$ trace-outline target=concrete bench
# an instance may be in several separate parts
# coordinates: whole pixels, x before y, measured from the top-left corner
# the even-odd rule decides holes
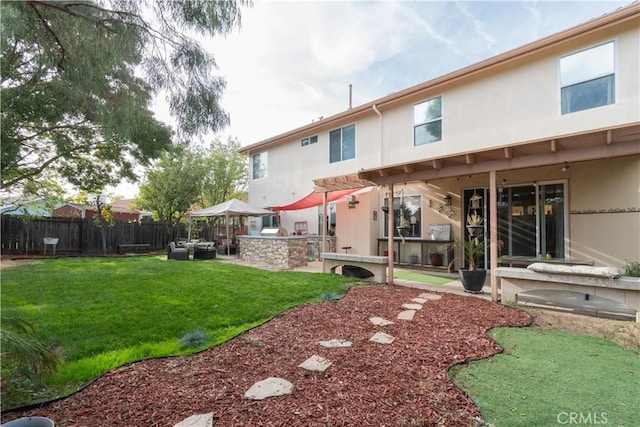
[[[118,253],[133,253],[149,251],[151,249],[151,245],[149,244],[122,244],[118,245]]]
[[[531,302],[563,309],[569,309],[576,312],[613,317],[635,318],[636,322],[640,322],[640,278],[624,276],[617,277],[613,275],[609,277],[603,274],[591,274],[589,269],[584,267],[542,271],[533,271],[529,269],[506,267],[498,267],[495,275],[500,279],[501,299],[503,303],[524,303]],[[598,269],[603,267],[593,267],[594,272]]]
[[[373,274],[373,280],[377,283],[386,283],[386,276],[388,261],[388,257],[384,256],[376,256],[353,254],[347,254],[330,252],[328,253],[324,252],[320,254],[323,261],[323,272],[335,274],[336,267],[354,266],[361,268]]]

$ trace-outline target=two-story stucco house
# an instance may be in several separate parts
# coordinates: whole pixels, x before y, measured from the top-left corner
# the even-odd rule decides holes
[[[521,258],[582,259],[601,265],[622,267],[626,260],[640,260],[640,4],[636,3],[588,22],[445,75],[242,148],[241,152],[250,158],[249,202],[253,205],[278,209],[280,225],[290,232],[301,228],[309,233],[325,234],[322,219],[335,230],[337,249],[350,245],[350,253],[384,255],[392,244],[396,262],[431,266],[430,254],[444,241],[467,238],[474,218],[482,217],[480,230],[486,241],[502,241],[505,246],[491,245],[485,252],[484,264],[487,268]],[[453,261],[454,268],[464,267],[462,256],[445,253],[444,265]]]

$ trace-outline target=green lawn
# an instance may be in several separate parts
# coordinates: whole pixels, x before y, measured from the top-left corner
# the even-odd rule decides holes
[[[437,285],[441,285],[456,280],[448,277],[432,275],[413,271],[394,269],[394,278],[413,281],[430,284]]]
[[[65,362],[56,375],[45,378],[49,387],[73,387],[88,381],[117,366],[144,358],[195,352],[192,348],[180,348],[178,341],[184,334],[200,330],[205,332],[208,342],[200,348],[217,344],[266,321],[290,307],[305,303],[343,295],[354,279],[336,275],[299,272],[277,272],[260,270],[218,261],[167,261],[166,256],[146,257],[50,259],[19,267],[2,270],[1,305],[2,317],[19,317],[31,322],[42,340],[58,348]]]
[[[451,370],[454,381],[474,399],[481,409],[485,422],[497,426],[550,426],[566,424],[628,426],[637,426],[640,397],[640,358],[637,353],[606,340],[599,338],[556,331],[527,328],[496,328],[490,333],[506,350],[502,353],[490,358],[474,362],[465,367],[456,366]]]

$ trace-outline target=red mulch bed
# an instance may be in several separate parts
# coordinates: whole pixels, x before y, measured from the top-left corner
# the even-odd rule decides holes
[[[305,305],[291,309],[270,321],[223,344],[192,356],[148,360],[130,364],[107,373],[81,391],[44,407],[25,412],[4,414],[2,422],[22,416],[45,416],[54,420],[57,427],[74,426],[171,426],[194,414],[214,413],[214,426],[400,426],[405,425],[472,426],[481,414],[471,399],[450,381],[447,371],[451,366],[465,361],[487,357],[501,351],[501,347],[486,335],[487,330],[496,326],[522,326],[530,324],[531,318],[528,313],[477,298],[442,293],[442,300],[426,302],[413,321],[396,320],[402,304],[424,292],[418,289],[380,285],[353,287],[343,300]],[[284,378],[295,385],[293,394],[257,401],[245,399],[243,395],[252,384],[271,376]],[[313,354],[325,357],[335,363],[323,373],[309,372],[297,366]],[[317,342],[333,338],[348,339],[354,343],[352,348],[322,348]],[[379,330],[396,337],[391,345],[372,343],[368,339]],[[368,320],[373,315],[395,321],[393,325],[378,328]]]

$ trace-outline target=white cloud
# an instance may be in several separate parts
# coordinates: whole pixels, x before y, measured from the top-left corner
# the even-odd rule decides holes
[[[430,79],[585,21],[626,3],[617,1],[601,2],[574,1],[570,2],[541,1],[537,2],[489,1],[394,1],[371,2],[325,1],[262,1],[243,11],[242,28],[227,36],[206,41],[206,46],[215,55],[219,68],[218,72],[228,80],[221,105],[231,114],[231,126],[222,134],[238,137],[242,144],[254,143],[306,124],[319,117],[335,114],[348,108],[348,86],[353,83],[353,106],[358,105]]]

